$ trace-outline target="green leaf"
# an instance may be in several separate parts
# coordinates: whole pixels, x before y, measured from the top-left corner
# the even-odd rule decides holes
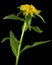
[[[24,12],[20,11],[17,15],[18,16],[22,13]]]
[[[1,43],[6,42],[4,41],[9,40],[9,37],[6,37],[2,39]]]
[[[32,46],[32,47],[42,44],[50,42],[52,40],[47,40],[49,41],[43,41],[35,42]]]
[[[38,33],[42,33],[43,31],[37,26],[31,26],[32,29]]]
[[[21,51],[21,53],[26,50],[35,46],[46,43],[50,42],[52,40],[47,40],[49,41],[43,41],[35,42],[34,44],[30,45],[26,45]]]
[[[10,45],[13,52],[15,56],[17,55],[18,51],[19,42],[16,38],[12,32],[11,30],[10,32]]]
[[[12,14],[7,16],[6,16],[2,19],[8,19],[17,20],[24,21],[24,19],[19,17],[14,14]]]
[[[27,17],[26,15],[25,21],[26,19],[27,27],[30,31],[31,30],[31,26],[32,18],[29,14]]]
[[[38,17],[45,23],[46,23],[41,15],[37,14]]]
[[[29,49],[30,47],[31,49],[31,45],[26,45],[21,51],[21,53],[25,50]]]

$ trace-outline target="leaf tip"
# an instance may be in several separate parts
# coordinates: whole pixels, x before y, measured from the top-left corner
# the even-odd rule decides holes
[[[11,33],[12,33],[11,29],[10,32]]]
[[[5,19],[7,19],[7,17],[2,18]]]
[[[42,33],[43,31],[42,30],[38,33]]]

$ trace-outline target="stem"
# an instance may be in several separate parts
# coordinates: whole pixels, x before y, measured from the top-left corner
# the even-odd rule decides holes
[[[20,40],[20,47],[21,47],[24,34],[24,33],[26,30],[26,23],[25,21],[22,29],[22,32]]]
[[[18,49],[18,53],[16,57],[16,64],[14,65],[18,65],[19,57],[20,53],[19,55],[19,51]]]
[[[26,23],[25,21],[22,29],[22,32],[20,40],[19,48],[18,49],[18,53],[16,57],[16,64],[14,65],[18,65],[19,55],[20,57],[20,51],[21,47],[24,34],[24,33],[26,30]]]

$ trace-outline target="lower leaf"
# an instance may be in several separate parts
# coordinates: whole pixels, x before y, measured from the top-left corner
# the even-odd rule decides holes
[[[52,40],[47,40],[49,41],[43,41],[35,42],[32,46],[32,47],[42,44],[50,42]]]
[[[27,45],[21,50],[20,54],[21,53],[26,50],[32,47],[30,46],[32,45]]]
[[[4,41],[9,40],[9,37],[6,37],[2,39],[1,43],[6,42]]]
[[[47,40],[49,41],[42,41],[36,42],[32,45],[26,45],[21,51],[21,53],[26,50],[35,46],[46,43],[50,42],[52,40]]]
[[[10,32],[10,45],[13,52],[15,56],[17,55],[18,51],[19,42],[16,38],[12,32],[11,30]]]

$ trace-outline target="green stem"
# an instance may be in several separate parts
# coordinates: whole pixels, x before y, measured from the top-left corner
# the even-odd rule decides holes
[[[20,53],[20,51],[21,47],[24,34],[24,33],[26,30],[26,23],[25,21],[22,29],[22,32],[20,40],[19,48],[18,49],[18,53],[16,57],[16,64],[14,65],[18,65],[18,64]]]

